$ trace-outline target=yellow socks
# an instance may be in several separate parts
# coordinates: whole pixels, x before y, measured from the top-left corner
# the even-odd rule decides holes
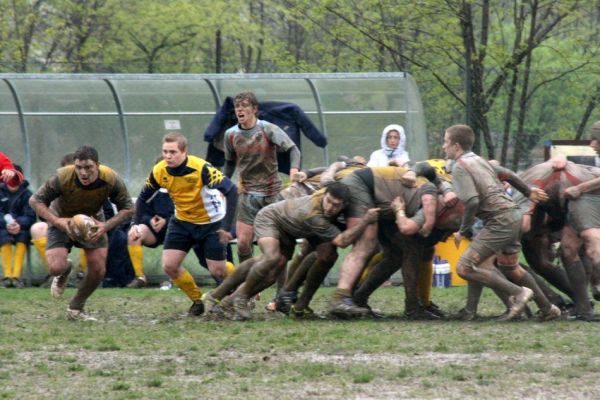
[[[363,271],[359,279],[359,281],[357,287],[359,287],[365,282],[371,271],[377,264],[383,260],[383,252],[378,253],[372,257],[367,266]]]
[[[12,243],[5,243],[0,246],[0,250],[2,261],[4,277],[7,278],[12,278]]]
[[[226,264],[226,271],[224,279],[225,278],[226,278],[234,273],[236,269],[235,265],[231,262],[227,261]]]
[[[15,246],[15,250],[13,259],[14,265],[13,264],[12,278],[20,279],[22,272],[26,251],[26,244],[21,242],[17,242]]]
[[[136,277],[144,277],[143,260],[143,249],[142,245],[127,245],[129,255],[134,271]]]
[[[175,279],[173,279],[173,283],[185,293],[191,300],[195,302],[201,300],[202,292],[198,286],[197,286],[193,277],[187,270],[185,270],[180,276]]]
[[[47,237],[44,236],[37,239],[33,239],[32,242],[34,246],[37,251],[40,258],[45,268],[47,268],[46,249]]]
[[[84,250],[82,249],[80,249],[79,254],[79,270],[84,273],[87,272],[87,258]]]
[[[433,270],[432,261],[422,261],[419,268],[418,293],[420,301],[423,306],[429,306],[431,303],[431,293]]]

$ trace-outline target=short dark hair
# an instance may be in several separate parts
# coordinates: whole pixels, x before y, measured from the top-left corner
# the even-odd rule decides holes
[[[329,193],[333,197],[341,200],[345,203],[349,202],[351,198],[350,190],[346,184],[339,182],[334,182],[326,186],[325,194]]]
[[[419,176],[423,177],[427,179],[431,182],[435,182],[437,176],[435,168],[426,162],[424,160],[423,162],[419,162],[415,164],[413,168],[412,168],[417,176]]]
[[[471,150],[475,140],[475,136],[474,132],[471,127],[465,125],[457,124],[459,125],[454,125],[446,129],[446,131],[449,135],[450,143],[458,143],[462,150],[468,151]]]
[[[99,163],[99,158],[97,150],[93,147],[88,145],[83,145],[78,148],[75,152],[73,156],[74,161],[75,160],[91,160],[95,162],[95,163]]]
[[[75,153],[71,152],[72,153],[68,153],[63,156],[60,162],[60,166],[62,167],[73,164],[74,163],[74,159]]]
[[[234,107],[238,102],[247,101],[254,107],[258,107],[259,104],[256,96],[253,92],[249,91],[246,91],[239,93],[235,96],[234,101]]]

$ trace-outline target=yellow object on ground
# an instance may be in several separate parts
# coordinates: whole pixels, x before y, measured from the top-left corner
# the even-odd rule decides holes
[[[458,250],[454,242],[454,236],[452,235],[444,242],[439,242],[435,247],[434,257],[438,257],[442,260],[447,260],[451,267],[451,286],[462,286],[468,283],[456,273],[456,266],[460,256],[470,244],[470,240],[464,238],[460,243]]]

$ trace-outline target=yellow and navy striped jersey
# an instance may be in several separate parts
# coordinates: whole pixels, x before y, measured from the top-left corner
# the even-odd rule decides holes
[[[222,220],[226,214],[226,203],[224,194],[230,191],[233,186],[230,180],[224,176],[221,172],[206,161],[196,156],[188,155],[185,162],[180,166],[173,168],[168,167],[164,159],[154,166],[138,199],[138,204],[147,200],[153,193],[161,188],[165,188],[173,201],[175,208],[175,217],[179,220],[197,224],[207,224]]]

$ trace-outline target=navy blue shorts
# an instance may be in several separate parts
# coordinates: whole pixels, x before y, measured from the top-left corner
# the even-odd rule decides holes
[[[195,245],[199,245],[204,250],[204,254],[207,259],[214,260],[226,260],[227,245],[220,242],[216,232],[221,226],[221,221],[209,224],[195,224],[178,220],[173,216],[169,222],[163,248],[168,249],[181,250],[187,252]]]

